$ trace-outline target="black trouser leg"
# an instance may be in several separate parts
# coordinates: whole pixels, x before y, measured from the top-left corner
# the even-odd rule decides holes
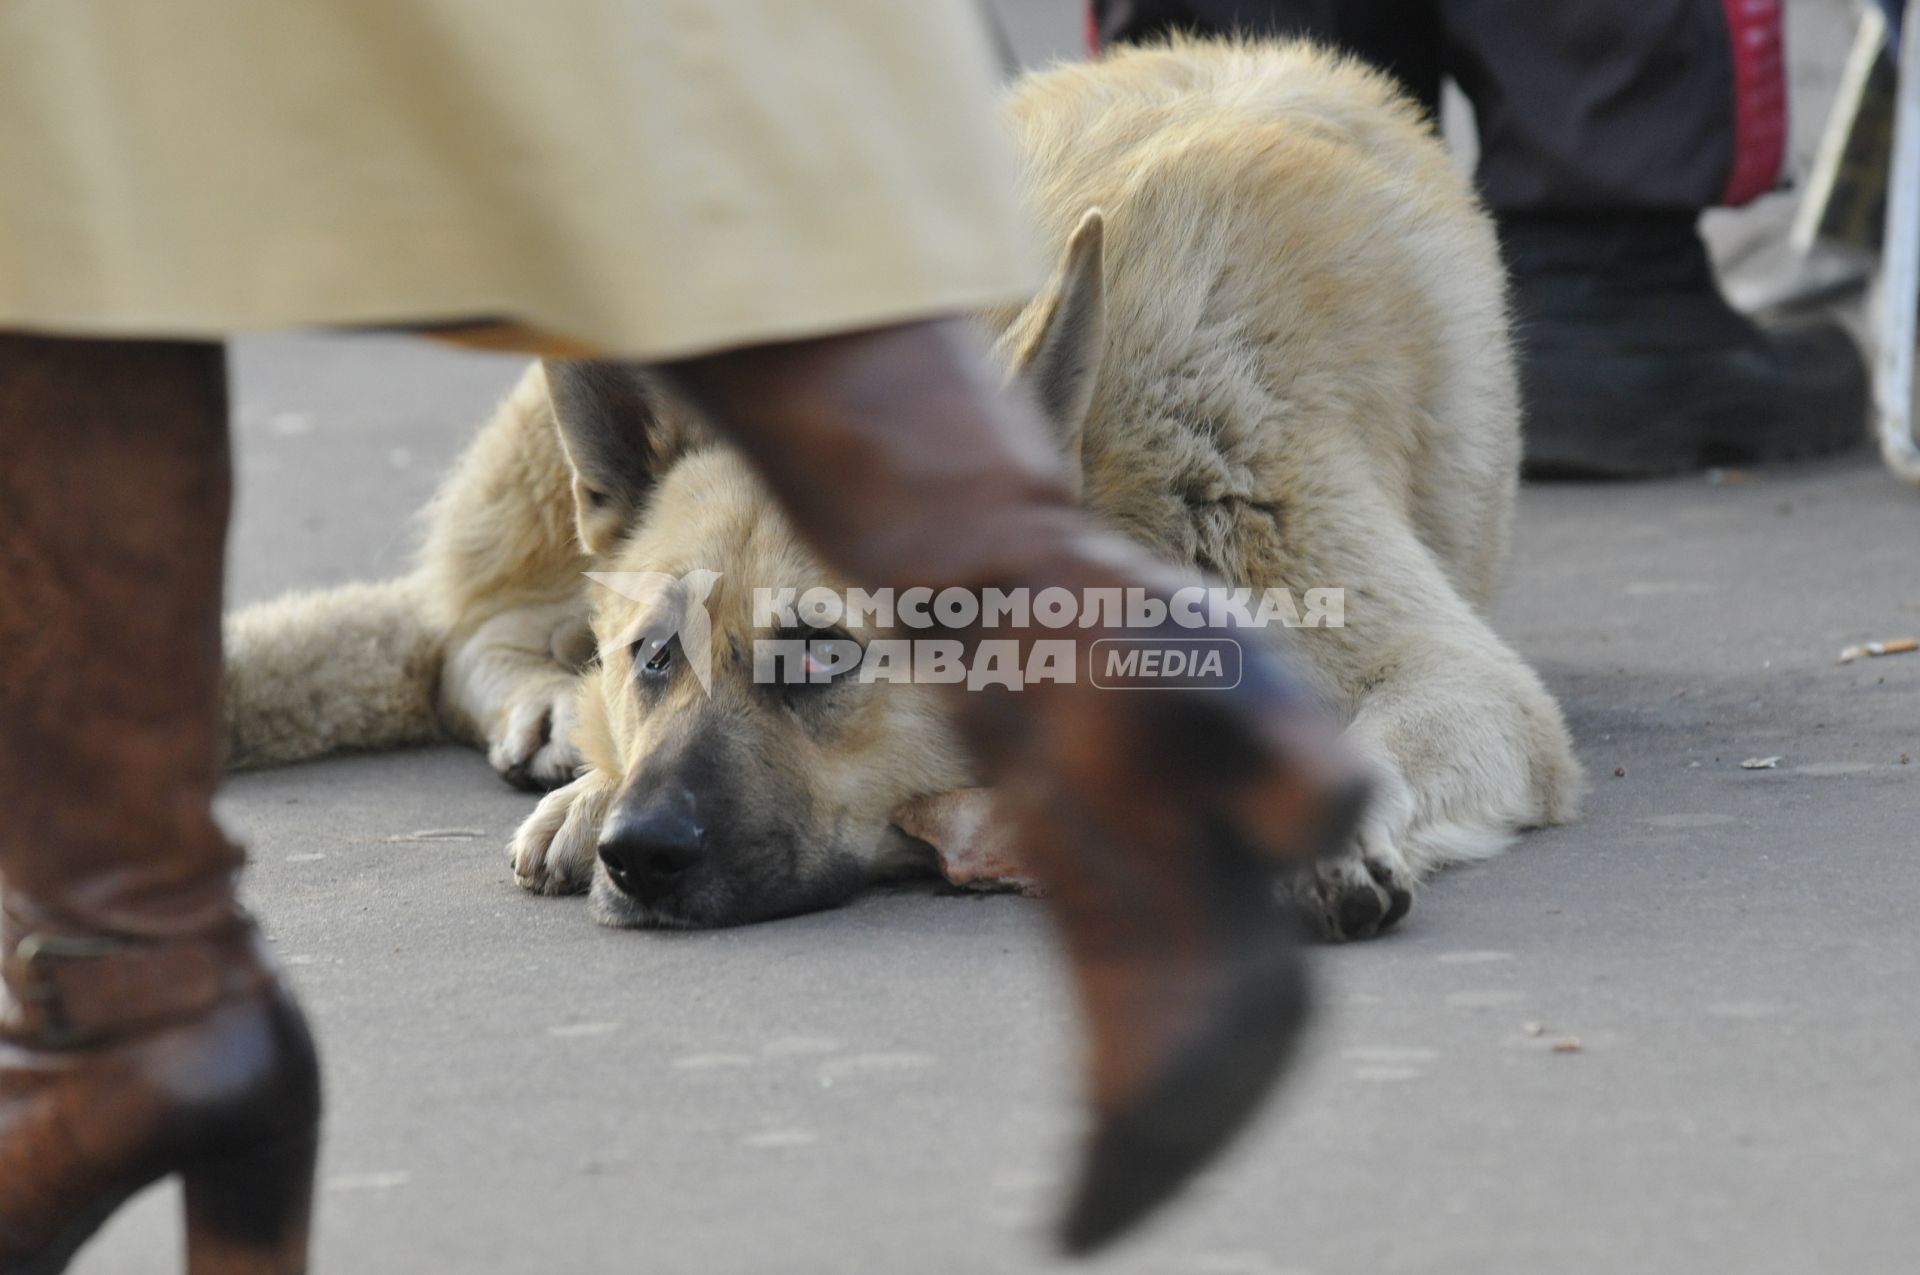
[[[1730,309],[1721,295],[1694,223],[1704,207],[1745,203],[1772,188],[1785,146],[1785,94],[1780,0],[1093,0],[1101,40],[1143,40],[1174,30],[1306,36],[1339,46],[1395,73],[1432,111],[1442,75],[1455,77],[1475,105],[1481,144],[1480,187],[1498,218],[1514,289],[1527,413],[1527,463],[1536,474],[1625,476],[1820,453],[1857,439],[1866,408],[1865,371],[1846,334],[1832,323],[1794,331],[1762,330]]]
[[[1481,140],[1480,184],[1494,210],[1504,213],[1622,209],[1696,211],[1718,203],[1742,203],[1769,189],[1777,173],[1786,127],[1778,0],[1095,0],[1102,41],[1142,40],[1172,30],[1302,35],[1337,45],[1395,73],[1415,96],[1434,109],[1442,74],[1455,77],[1474,103]]]
[[[1785,124],[1777,7],[1740,5],[1739,55],[1724,0],[1442,0],[1449,69],[1474,103],[1481,141],[1480,184],[1491,206],[1500,213],[1618,209],[1696,211],[1721,202],[1745,202],[1770,187],[1778,171]]]

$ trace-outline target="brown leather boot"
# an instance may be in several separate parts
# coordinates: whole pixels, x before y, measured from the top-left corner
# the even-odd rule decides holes
[[[1085,1253],[1105,1245],[1173,1193],[1240,1130],[1291,1056],[1309,1010],[1300,918],[1275,898],[1279,869],[1308,862],[1343,845],[1363,809],[1366,785],[1330,726],[1255,637],[1220,628],[1178,628],[1169,623],[1158,629],[1078,632],[1084,678],[1097,642],[1116,637],[1175,650],[1192,643],[1235,642],[1241,652],[1237,684],[1228,689],[1050,683],[958,695],[961,721],[1047,886],[1074,974],[1088,1034],[1091,1098],[1098,1120],[1061,1233],[1068,1252]],[[1032,586],[1084,590],[1136,586],[1163,574],[1148,563],[1127,572],[1117,547],[1102,555],[1089,548],[1081,558],[1052,563]]]
[[[1024,857],[1045,883],[1071,959],[1090,1038],[1091,1094],[1098,1122],[1061,1238],[1071,1252],[1104,1245],[1176,1190],[1243,1125],[1286,1059],[1305,1019],[1307,997],[1296,925],[1275,904],[1275,872],[1338,846],[1357,820],[1365,785],[1333,733],[1272,657],[1247,642],[1244,678],[1236,689],[1103,691],[1084,682],[961,696],[960,721],[1016,817]],[[1070,505],[1055,459],[1026,407],[1003,398],[959,324],[926,324],[715,356],[668,369],[680,386],[759,464],[800,528],[829,559],[869,586],[1143,588],[1163,598],[1187,581],[1117,539],[1096,533]],[[1082,649],[1108,633],[1079,630]],[[1231,635],[1183,630],[1183,638]]]
[[[70,341],[0,335],[0,810],[0,985],[0,1272],[55,1272],[122,1201],[145,1185],[177,1172],[186,1186],[188,1269],[195,1275],[282,1275],[303,1270],[320,1095],[314,1046],[233,892],[242,856],[215,824],[210,805],[217,778],[221,577],[229,491],[223,351],[217,345]]]

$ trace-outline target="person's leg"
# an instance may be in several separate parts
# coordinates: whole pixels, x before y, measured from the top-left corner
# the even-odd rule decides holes
[[[960,723],[1017,816],[1022,849],[1050,891],[1088,1016],[1095,1107],[1103,1119],[1066,1235],[1070,1248],[1090,1248],[1172,1189],[1238,1127],[1290,1050],[1304,1009],[1295,934],[1273,902],[1274,873],[1344,842],[1359,808],[1363,783],[1333,734],[1282,670],[1248,642],[1244,682],[1234,691],[1105,691],[1083,682],[960,695]],[[1000,395],[972,338],[960,323],[925,324],[719,355],[667,368],[668,375],[757,463],[800,529],[828,559],[867,586],[1143,588],[1164,598],[1187,580],[1095,528],[1070,506],[1055,458],[1030,410]],[[1090,629],[1063,635],[1087,645],[1105,634]]]
[[[1436,117],[1444,69],[1444,46],[1434,0],[1093,0],[1093,32],[1099,46],[1147,41],[1175,32],[1208,35],[1232,33],[1306,38],[1337,46],[1393,74]]]
[[[1745,203],[1770,189],[1779,172],[1785,136],[1785,90],[1777,4],[1766,22],[1745,16],[1739,33],[1730,28],[1723,0],[1442,0],[1450,72],[1474,103],[1481,148],[1479,176],[1484,195],[1497,213],[1640,211],[1695,212],[1718,203]],[[1743,0],[1732,7],[1749,16],[1763,8]]]
[[[1703,208],[1746,202],[1771,189],[1780,167],[1787,123],[1781,20],[1778,0],[1442,0],[1449,69],[1474,103],[1481,147],[1479,183],[1497,217],[1515,286],[1527,407],[1527,463],[1537,475],[1626,476],[1819,453],[1860,440],[1865,425],[1866,383],[1860,357],[1845,332],[1832,323],[1769,331],[1736,314],[1722,298],[1696,222]]]
[[[186,1178],[192,1269],[240,1273],[303,1269],[306,1202],[318,1105],[317,1068],[299,1013],[278,986],[233,892],[242,856],[215,824],[210,805],[219,769],[219,627],[229,480],[223,350],[213,345],[59,340],[0,334],[0,802],[0,942],[7,1004],[0,1020],[0,1268],[36,1260],[52,1271],[129,1190],[176,1170]]]
[[[1305,37],[1340,48],[1395,74],[1409,93],[1434,110],[1443,74],[1457,79],[1474,102],[1481,141],[1480,181],[1490,203],[1498,212],[1591,211],[1616,208],[1694,212],[1717,203],[1744,203],[1769,190],[1779,171],[1785,137],[1785,92],[1777,0],[1091,0],[1098,43],[1139,43],[1174,32]]]
[[[1786,105],[1780,7],[1774,0],[1096,0],[1094,25],[1102,42],[1143,40],[1174,30],[1302,35],[1338,45],[1396,73],[1411,94],[1435,110],[1442,71],[1456,78],[1474,102],[1481,143],[1480,183],[1497,217],[1515,286],[1527,412],[1527,466],[1536,476],[1630,476],[1815,454],[1857,443],[1864,435],[1868,386],[1859,353],[1840,325],[1826,321],[1763,329],[1732,310],[1721,295],[1696,222],[1705,207],[1749,201],[1772,187],[1781,163]]]

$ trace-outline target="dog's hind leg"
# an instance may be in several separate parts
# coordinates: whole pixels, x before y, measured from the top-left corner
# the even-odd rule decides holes
[[[578,674],[592,659],[583,571],[591,564],[576,535],[571,472],[555,426],[545,372],[534,364],[464,455],[430,506],[422,569],[435,615],[448,635],[438,692],[440,720],[454,737],[486,750],[495,769],[517,786],[546,790],[573,779],[580,760],[571,738]]]
[[[1559,710],[1532,672],[1490,633],[1458,641],[1424,636],[1390,644],[1379,652],[1382,680],[1368,693],[1347,734],[1349,743],[1374,762],[1379,784],[1349,852],[1314,867],[1297,891],[1326,934],[1336,938],[1366,937],[1395,923],[1411,904],[1414,887],[1442,866],[1497,855],[1521,829],[1565,822],[1576,814],[1583,781]]]
[[[576,682],[592,655],[582,573],[590,563],[576,536],[570,471],[554,422],[544,372],[536,363],[475,438],[426,510],[426,541],[418,569],[402,579],[294,595],[243,610],[226,620],[228,764],[238,767],[284,763],[349,749],[386,749],[451,737],[487,750],[497,770],[522,787],[548,788],[571,780],[580,761],[570,738]]]
[[[581,673],[594,656],[584,596],[556,603],[519,607],[491,616],[447,650],[440,683],[440,713],[452,734],[486,748],[491,765],[511,784],[537,790],[552,789],[573,779],[582,761],[573,737]]]
[[[1521,829],[1564,822],[1575,816],[1584,782],[1559,708],[1535,674],[1478,616],[1408,533],[1383,530],[1368,551],[1375,564],[1389,565],[1347,609],[1347,628],[1301,635],[1300,651],[1328,671],[1347,693],[1353,712],[1346,739],[1376,770],[1378,781],[1368,812],[1347,851],[1300,873],[1292,891],[1329,938],[1358,938],[1381,932],[1406,914],[1418,883],[1446,864],[1487,858],[1501,851]]]

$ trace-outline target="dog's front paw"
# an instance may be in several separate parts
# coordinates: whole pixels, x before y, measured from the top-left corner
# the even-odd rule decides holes
[[[1400,849],[1400,840],[1410,822],[1413,800],[1396,771],[1383,772],[1360,826],[1349,844],[1335,855],[1295,871],[1283,889],[1325,939],[1340,941],[1376,937],[1399,923],[1412,907],[1418,876]]]
[[[578,772],[582,759],[572,740],[578,697],[578,678],[572,675],[546,676],[519,690],[499,714],[489,739],[489,762],[511,785],[535,791],[553,790],[571,781]]]
[[[555,895],[579,893],[588,890],[594,873],[600,829],[615,788],[597,773],[590,773],[547,794],[520,827],[508,849],[516,884],[534,893]]]
[[[1298,871],[1286,889],[1324,939],[1339,941],[1374,937],[1395,926],[1412,907],[1414,883],[1402,865],[1397,865],[1386,858],[1366,855],[1357,849]]]

